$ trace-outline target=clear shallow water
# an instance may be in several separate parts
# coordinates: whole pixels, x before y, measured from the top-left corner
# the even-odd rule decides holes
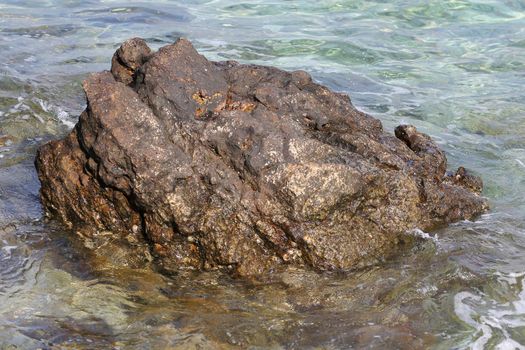
[[[0,349],[119,348],[123,349],[216,348],[346,348],[525,349],[525,77],[525,3],[521,1],[341,1],[108,1],[40,1],[0,0]],[[62,136],[71,128],[85,103],[80,84],[85,74],[108,68],[112,53],[125,38],[142,36],[155,48],[171,42],[181,35],[190,38],[201,52],[213,59],[231,59],[310,71],[318,81],[350,94],[356,106],[382,119],[387,130],[407,121],[433,136],[446,151],[452,168],[462,164],[483,175],[493,210],[476,222],[462,222],[424,237],[381,266],[349,274],[319,274],[294,269],[260,282],[237,281],[219,273],[185,273],[167,278],[149,270],[130,270],[93,256],[53,223],[43,223],[32,159],[38,144]]]

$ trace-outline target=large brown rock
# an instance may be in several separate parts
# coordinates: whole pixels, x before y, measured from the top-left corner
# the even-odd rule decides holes
[[[384,132],[380,121],[355,109],[347,95],[336,93],[316,83],[304,71],[286,72],[275,68],[226,62],[211,62],[197,53],[189,41],[182,39],[153,53],[141,39],[130,39],[114,55],[111,72],[92,74],[84,83],[88,106],[74,129],[65,139],[48,143],[39,149],[36,164],[42,185],[41,198],[47,211],[80,233],[95,248],[101,249],[97,236],[111,237],[112,241],[148,247],[158,265],[168,270],[184,267],[204,269],[224,267],[243,275],[256,274],[285,263],[307,265],[319,269],[349,269],[380,260],[393,250],[406,232],[416,228],[427,230],[455,221],[473,218],[487,209],[487,202],[479,196],[481,181],[461,168],[455,175],[446,175],[446,156],[429,137],[406,125],[397,128],[394,135]],[[148,252],[139,249],[135,252],[145,259]]]

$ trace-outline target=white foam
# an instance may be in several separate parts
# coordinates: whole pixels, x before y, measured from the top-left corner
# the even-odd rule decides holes
[[[75,124],[70,118],[70,115],[60,107],[51,105],[50,103],[44,100],[39,98],[35,98],[34,101],[39,104],[39,105],[42,109],[43,110],[48,113],[52,113],[56,116],[59,121],[70,128],[73,128]]]
[[[512,339],[506,339],[501,342],[494,348],[497,350],[514,350],[518,349],[520,350],[525,349],[525,347],[521,344],[517,342]]]
[[[407,234],[425,239],[426,240],[430,240],[437,243],[439,239],[438,234],[432,235],[418,228],[414,228],[414,229],[409,230],[408,229]]]
[[[492,339],[494,335],[493,330],[497,329],[499,334],[503,335],[503,339],[493,347],[496,349],[507,350],[515,350],[513,349],[525,350],[525,346],[513,339],[509,333],[510,328],[525,327],[525,272],[511,273],[505,273],[497,272],[498,280],[502,283],[511,285],[515,285],[520,292],[513,301],[506,302],[502,302],[492,299],[488,295],[482,294],[478,295],[470,292],[461,292],[455,295],[454,300],[454,310],[459,319],[474,329],[469,342],[468,348],[474,350],[482,350]]]
[[[45,112],[49,113],[50,106],[49,106],[48,102],[45,101],[39,98],[36,98],[35,100]]]
[[[70,128],[73,128],[75,125],[75,123],[69,119],[69,114],[63,110],[59,109],[58,108],[57,117],[62,123]]]

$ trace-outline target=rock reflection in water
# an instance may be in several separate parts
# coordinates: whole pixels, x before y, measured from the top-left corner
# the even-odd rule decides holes
[[[337,349],[344,344],[353,344],[358,348],[365,346],[380,347],[391,345],[401,348],[419,348],[434,345],[437,339],[426,331],[439,323],[439,314],[430,326],[418,318],[435,309],[441,294],[465,283],[472,285],[478,282],[478,278],[438,255],[435,242],[422,240],[385,266],[372,268],[349,274],[329,274],[291,268],[259,280],[239,280],[220,273],[200,273],[188,271],[167,277],[150,270],[135,270],[115,266],[66,238],[67,234],[40,223],[33,225],[33,241],[26,234],[22,243],[17,234],[30,231],[30,227],[4,229],[3,234],[10,246],[16,245],[24,248],[9,249],[11,261],[30,262],[26,268],[14,268],[24,273],[10,296],[2,295],[2,327],[1,338],[24,347],[57,345],[76,348],[108,347],[155,348],[181,348],[197,346],[204,348],[225,348],[249,346],[299,348],[333,345]],[[424,278],[431,267],[433,272]],[[42,250],[43,240],[47,246]]]

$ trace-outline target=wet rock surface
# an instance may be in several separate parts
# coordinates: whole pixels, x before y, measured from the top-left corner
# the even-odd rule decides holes
[[[487,209],[487,201],[480,196],[482,181],[464,169],[448,174],[445,154],[428,136],[407,125],[398,126],[394,135],[385,132],[379,120],[355,109],[348,96],[334,92],[316,83],[304,71],[286,72],[275,68],[226,62],[212,62],[197,53],[189,41],[182,39],[153,53],[142,39],[130,39],[113,56],[111,72],[92,74],[84,83],[88,105],[76,126],[65,139],[51,142],[39,148],[36,164],[41,184],[41,198],[46,211],[79,233],[92,249],[112,251],[111,246],[125,247],[131,266],[152,260],[166,271],[186,267],[202,269],[225,268],[241,275],[256,275],[285,264],[304,265],[321,270],[347,270],[380,261],[395,249],[407,231],[416,228],[428,230],[462,219],[472,219]],[[119,261],[128,262],[119,249]]]

